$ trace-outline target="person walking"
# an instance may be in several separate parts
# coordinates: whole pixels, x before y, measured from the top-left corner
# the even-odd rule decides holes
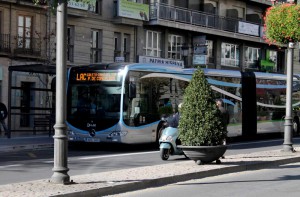
[[[8,112],[6,107],[4,103],[0,102],[0,123],[2,126],[5,132],[5,136],[6,135],[10,134],[8,132],[8,128],[5,122],[6,117],[7,119]],[[0,130],[1,132],[1,127]]]
[[[216,102],[216,104],[220,112],[221,112],[222,120],[221,120],[225,131],[226,130],[227,132],[227,127],[229,123],[230,118],[229,117],[229,112],[224,108],[223,104],[223,100],[221,99],[217,99]],[[226,145],[226,140],[225,138],[223,144]]]

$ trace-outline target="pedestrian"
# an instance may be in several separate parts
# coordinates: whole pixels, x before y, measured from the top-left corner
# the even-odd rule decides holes
[[[178,111],[170,117],[169,122],[169,126],[174,127],[172,128],[177,128],[179,123],[180,115],[180,111],[182,104],[181,102],[178,106]]]
[[[5,122],[6,117],[7,119],[8,112],[6,107],[5,104],[4,105],[1,101],[0,104],[0,123],[2,126],[5,132],[5,135],[8,135],[8,128]],[[1,128],[0,130],[1,132]]]
[[[229,112],[224,108],[223,104],[223,100],[221,99],[217,99],[216,102],[216,104],[218,108],[221,113],[221,115],[222,119],[221,120],[225,131],[226,130],[227,132],[227,126],[229,123],[230,118],[229,117]],[[225,138],[223,144],[226,145],[226,140]]]

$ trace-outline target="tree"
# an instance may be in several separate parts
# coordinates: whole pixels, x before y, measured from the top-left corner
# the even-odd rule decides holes
[[[194,74],[188,86],[185,91],[183,100],[183,104],[181,108],[180,113],[179,129],[180,133],[179,137],[182,142],[182,145],[187,146],[202,146],[221,145],[223,141],[227,135],[227,131],[225,131],[223,125],[221,121],[221,114],[216,105],[215,101],[213,97],[212,91],[206,79],[202,70],[197,70]]]

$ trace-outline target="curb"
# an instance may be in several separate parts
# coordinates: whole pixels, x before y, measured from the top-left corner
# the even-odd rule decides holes
[[[2,146],[0,150],[0,152],[11,152],[25,150],[39,150],[53,148],[54,146],[54,144],[31,144],[27,145],[20,145],[6,146]]]
[[[239,172],[255,170],[263,169],[291,163],[300,162],[300,157],[295,157],[291,158],[283,159],[280,160],[270,161],[254,162],[250,164],[244,164],[236,166],[231,166],[218,169],[214,169],[193,173],[184,174],[158,178],[147,180],[143,180],[135,181],[128,183],[124,183],[117,185],[88,190],[59,195],[53,195],[56,197],[67,197],[90,196],[100,196],[113,195],[133,191],[154,187],[158,187],[179,182],[186,181],[194,179],[199,179],[207,177]]]

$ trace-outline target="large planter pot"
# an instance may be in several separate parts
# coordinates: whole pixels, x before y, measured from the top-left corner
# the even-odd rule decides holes
[[[181,146],[177,146],[182,149],[185,155],[189,158],[195,161],[198,165],[208,163],[212,163],[210,162],[216,161],[217,164],[221,163],[220,159],[224,154],[227,149],[227,146],[225,145],[211,146],[185,146],[179,145]]]

